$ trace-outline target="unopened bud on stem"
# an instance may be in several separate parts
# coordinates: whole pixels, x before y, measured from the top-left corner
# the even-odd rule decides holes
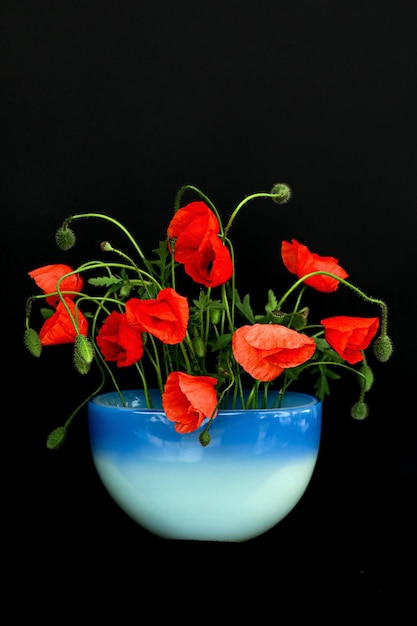
[[[364,419],[368,416],[369,412],[369,407],[364,401],[360,400],[354,404],[351,409],[351,417],[359,421]]]
[[[76,241],[76,237],[74,231],[70,228],[65,225],[59,228],[56,232],[55,237],[56,243],[59,248],[64,251],[71,249],[75,245]]]
[[[42,349],[40,338],[37,332],[33,328],[29,328],[25,330],[24,337],[24,344],[27,349],[33,356],[38,357],[41,355]]]
[[[82,359],[87,363],[91,363],[93,359],[94,355],[94,348],[89,338],[79,333],[76,337],[74,346],[75,350]]]
[[[94,348],[91,342],[88,338],[80,334],[75,338],[73,358],[75,367],[80,374],[86,374],[89,372],[91,363],[92,363],[94,356]]]
[[[386,362],[390,357],[393,351],[393,345],[391,339],[386,335],[380,335],[374,343],[373,347],[374,353],[377,359],[381,362]]]
[[[364,392],[366,392],[370,390],[374,382],[374,375],[372,369],[366,364],[367,365],[362,365],[362,366],[359,371],[365,378],[360,377],[360,384],[365,386],[364,387]]]
[[[47,439],[47,448],[51,450],[59,448],[64,442],[66,438],[67,434],[67,430],[65,426],[60,426],[53,430],[49,435]]]
[[[284,204],[290,200],[291,194],[291,190],[287,184],[283,183],[277,183],[272,188],[271,192],[274,196],[273,201],[279,204]]]
[[[198,358],[204,358],[206,350],[205,349],[204,341],[203,340],[200,336],[197,336],[193,338],[192,342],[193,348],[195,353]]]
[[[211,439],[208,430],[206,429],[200,434],[199,438],[200,444],[204,447],[205,447],[209,444]]]

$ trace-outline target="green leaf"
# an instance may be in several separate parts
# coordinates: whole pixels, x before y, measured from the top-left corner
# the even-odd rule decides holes
[[[298,379],[301,373],[302,369],[302,367],[296,367],[292,368],[289,368],[285,370],[286,376],[290,381],[294,381]]]
[[[330,347],[327,341],[322,337],[315,337],[314,339],[316,344],[317,350],[324,351],[325,351],[331,348]]]
[[[320,337],[313,337],[316,344],[316,351],[312,359],[317,361],[322,360],[331,361],[335,363],[342,363],[344,362],[343,358],[338,355],[336,351],[332,349],[324,338]]]
[[[269,314],[278,309],[278,301],[273,291],[272,290],[268,290],[268,301],[265,307],[265,311]]]
[[[210,342],[211,352],[216,352],[221,350],[224,348],[229,346],[232,338],[232,334],[231,333],[227,333],[222,335],[221,335],[214,340],[216,341]]]
[[[192,301],[195,307],[200,311],[205,311],[208,306],[209,306],[210,299],[207,294],[207,293],[201,290],[200,290],[198,299],[193,299]]]
[[[113,285],[120,285],[121,282],[124,282],[119,278],[121,277],[111,276],[102,276],[104,277],[100,277],[92,278],[88,279],[88,283],[94,286],[99,287],[109,287]]]
[[[250,303],[250,295],[248,294],[245,295],[243,301],[241,299],[236,289],[235,294],[235,306],[244,317],[251,323],[255,323],[255,317],[252,309]]]
[[[341,378],[341,376],[327,366],[328,365],[318,364],[317,367],[312,368],[312,374],[317,375],[317,379],[314,385],[315,394],[323,401],[326,395],[330,395],[330,388],[328,380],[336,380]]]
[[[166,240],[161,240],[160,239],[158,248],[153,249],[153,251],[158,257],[161,263],[161,264],[165,265],[167,259],[170,255],[167,242]]]
[[[55,312],[55,310],[50,308],[44,307],[43,306],[40,310],[41,315],[44,320],[45,320],[51,317]]]
[[[149,260],[148,259],[147,264],[151,269],[155,268],[158,272],[157,274],[162,285],[167,285],[169,277],[172,269],[170,261],[170,254],[168,246],[167,240],[160,240],[158,248],[153,248],[153,252],[157,255],[157,259]]]

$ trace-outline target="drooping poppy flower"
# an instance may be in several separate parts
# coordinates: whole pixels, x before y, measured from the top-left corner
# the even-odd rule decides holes
[[[363,355],[361,351],[366,349],[375,335],[379,327],[379,317],[370,318],[341,316],[336,316],[321,320],[321,323],[324,327],[324,335],[326,340],[333,349],[345,360],[350,364],[354,364],[363,360]]]
[[[128,324],[125,313],[114,311],[105,319],[96,337],[96,342],[105,360],[111,362],[116,362],[118,367],[126,367],[135,363],[141,359],[143,355],[144,349],[142,333]]]
[[[190,255],[184,266],[184,270],[196,283],[201,284],[208,288],[212,288],[222,285],[230,279],[233,273],[233,267],[229,250],[219,238],[216,234],[208,233],[201,242],[199,249],[192,255]]]
[[[235,359],[253,378],[264,382],[271,381],[282,373],[284,369],[298,366],[308,360],[315,353],[316,345],[313,338],[278,324],[255,324],[241,327],[234,332],[232,339],[232,348]]]
[[[172,219],[167,229],[170,249],[174,251],[174,259],[178,262],[184,264],[184,270],[194,281],[207,287],[217,287],[230,279],[233,273],[233,266],[229,250],[218,236],[220,229],[217,217],[205,203],[197,201],[193,202],[178,210]]]
[[[307,274],[317,271],[324,271],[329,272],[343,279],[347,278],[348,274],[345,271],[338,263],[338,259],[328,256],[324,257],[310,251],[305,245],[301,244],[296,240],[292,238],[291,243],[283,241],[281,247],[281,253],[282,259],[287,270],[301,278]],[[332,292],[336,290],[339,284],[338,280],[326,275],[318,275],[303,281],[308,285],[321,292]]]
[[[70,266],[62,264],[51,264],[39,268],[29,272],[27,272],[44,294],[56,292],[58,280],[74,270]],[[71,291],[80,292],[84,286],[84,281],[81,275],[77,274],[72,274],[61,281],[60,286],[60,291]],[[52,306],[56,307],[59,300],[59,296],[55,295],[45,299]],[[77,296],[68,294],[65,296],[72,299]]]
[[[78,326],[78,332],[75,328],[62,301],[59,301],[54,314],[45,321],[39,333],[39,336],[42,346],[55,345],[70,343],[74,343],[77,333],[86,336],[88,335],[88,323],[85,317],[79,309],[75,305],[72,299],[64,297],[65,302]]]
[[[132,298],[126,302],[125,312],[127,321],[132,327],[141,332],[146,332],[161,340],[164,343],[172,345],[179,343],[185,338],[189,316],[189,311],[188,302],[186,298],[180,295],[172,288],[161,289],[156,299],[142,300],[136,298]]]
[[[168,375],[162,396],[162,405],[166,415],[169,420],[175,423],[175,430],[180,433],[189,433],[199,428],[205,419],[217,416],[217,396],[215,388],[217,382],[217,378],[206,376],[194,376],[180,372],[173,372]]]
[[[217,234],[220,232],[220,226],[216,215],[203,201],[194,201],[182,207],[175,213],[168,226],[167,232],[169,240],[175,239],[175,244],[176,260],[181,263],[185,263],[189,255],[194,254],[207,232],[211,232]],[[179,243],[179,248],[176,247]]]

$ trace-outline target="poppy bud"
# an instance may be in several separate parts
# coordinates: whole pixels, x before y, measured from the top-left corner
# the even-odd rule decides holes
[[[367,392],[372,387],[374,380],[374,375],[372,369],[367,365],[362,365],[362,366],[359,371],[364,377],[365,375],[364,387],[364,391]],[[360,378],[360,383],[362,386],[364,378],[360,377],[358,377]]]
[[[51,450],[59,448],[64,442],[67,434],[67,430],[65,426],[60,426],[54,430],[50,433],[47,439],[47,448]]]
[[[199,439],[200,443],[203,447],[206,447],[210,442],[211,438],[207,429],[206,429],[199,435]]]
[[[89,364],[92,362],[94,355],[94,349],[92,344],[88,337],[84,336],[85,335],[78,334],[75,339],[74,348],[74,354],[79,356],[85,363]]]
[[[55,237],[56,243],[59,248],[65,251],[70,249],[74,246],[76,242],[76,238],[75,234],[73,230],[67,226],[61,226],[56,232]]]
[[[273,201],[279,204],[284,204],[290,200],[291,194],[291,189],[286,184],[282,183],[277,183],[272,188],[271,192],[274,196]]]
[[[77,351],[74,351],[73,357],[73,361],[75,369],[77,370],[79,374],[85,375],[86,374],[90,371],[90,367],[91,363],[88,363],[82,359],[82,358]]]
[[[94,349],[89,339],[83,335],[77,335],[74,343],[74,347],[73,360],[75,368],[79,373],[83,375],[88,373],[93,359],[94,353]]]
[[[113,248],[109,241],[103,241],[100,245],[101,250],[105,252],[109,252],[113,251]]]
[[[120,291],[120,296],[123,298],[127,298],[130,296],[131,290],[131,285],[128,283],[124,283],[121,288]]]
[[[221,313],[220,309],[215,308],[211,308],[213,309],[210,309],[210,320],[213,325],[215,325],[220,322]]]
[[[380,335],[374,343],[373,347],[374,353],[377,359],[381,362],[386,362],[390,357],[393,351],[393,345],[391,339],[386,335]]]
[[[202,358],[204,358],[205,354],[205,347],[203,339],[199,336],[195,336],[192,341],[194,351],[197,357]]]
[[[369,408],[367,404],[363,401],[358,401],[352,406],[351,411],[351,417],[359,421],[364,419],[368,416],[369,412]]]
[[[25,330],[24,337],[24,345],[33,356],[38,357],[41,355],[42,349],[40,338],[37,332],[33,328],[29,328]]]

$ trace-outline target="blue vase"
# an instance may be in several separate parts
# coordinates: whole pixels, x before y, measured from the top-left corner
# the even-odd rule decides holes
[[[296,392],[286,392],[282,408],[220,410],[210,428],[211,444],[202,448],[198,438],[203,427],[191,434],[178,434],[163,412],[159,391],[151,391],[155,408],[146,408],[143,391],[134,390],[122,392],[128,407],[123,407],[116,392],[102,394],[89,401],[88,412],[91,451],[97,472],[107,491],[122,510],[140,525],[156,535],[169,539],[242,542],[263,534],[282,520],[297,504],[308,486],[316,464],[320,441],[322,404],[315,396]]]

